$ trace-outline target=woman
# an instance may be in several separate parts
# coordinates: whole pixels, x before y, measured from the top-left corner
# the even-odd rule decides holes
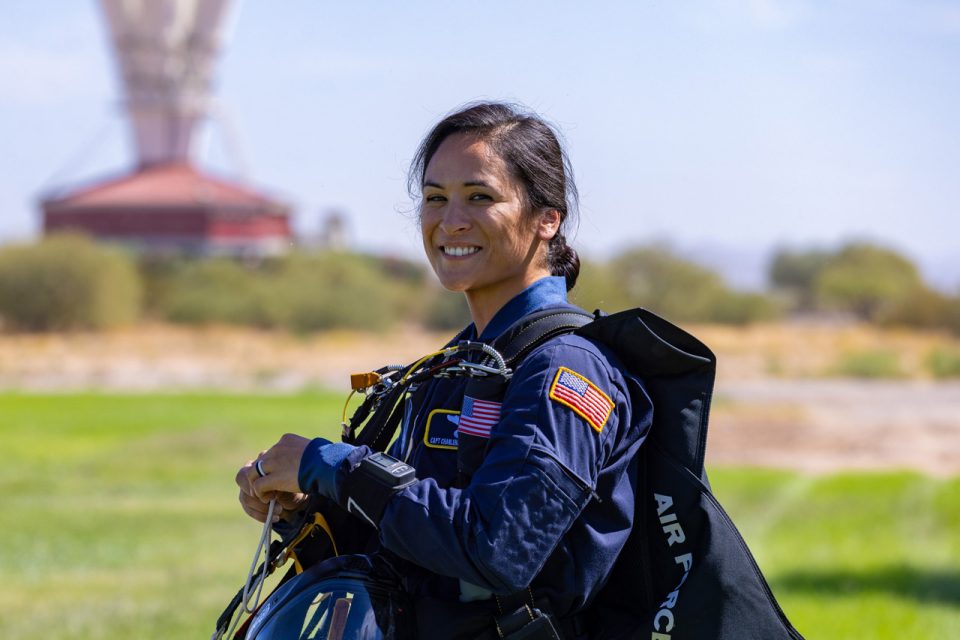
[[[603,624],[589,615],[628,536],[634,519],[637,452],[651,424],[652,406],[641,381],[629,373],[607,347],[572,333],[539,344],[519,365],[502,400],[483,414],[465,394],[463,379],[432,380],[414,393],[400,437],[389,453],[416,469],[416,482],[378,494],[358,479],[371,452],[365,447],[288,435],[237,473],[241,503],[248,514],[263,522],[270,497],[278,497],[285,513],[296,510],[308,493],[320,493],[344,505],[377,527],[381,551],[404,561],[405,586],[414,596],[421,635],[475,637],[489,631],[520,601],[504,598],[519,593],[548,614],[567,639]],[[555,132],[538,117],[506,103],[479,103],[447,116],[425,137],[413,162],[410,179],[420,198],[420,225],[426,254],[443,287],[464,293],[474,323],[457,337],[490,343],[515,322],[538,310],[573,307],[565,297],[577,280],[580,260],[564,240],[576,195],[568,163]],[[457,432],[488,438],[481,464],[464,487],[457,484]],[[461,624],[479,611],[477,627],[456,629]]]

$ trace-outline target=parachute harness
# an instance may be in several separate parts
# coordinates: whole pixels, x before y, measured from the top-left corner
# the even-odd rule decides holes
[[[369,373],[351,375],[351,392],[344,406],[341,425],[343,441],[355,445],[367,445],[377,451],[385,451],[401,417],[404,400],[424,381],[431,378],[480,377],[499,375],[508,380],[513,374],[501,354],[490,345],[480,342],[463,340],[425,356],[407,366],[389,365]],[[365,399],[348,421],[346,415],[350,399],[357,392],[365,393]],[[470,353],[482,354],[476,363],[467,357]]]
[[[367,445],[377,451],[385,450],[400,418],[405,400],[420,383],[431,378],[482,377],[498,375],[508,380],[513,374],[499,351],[487,344],[474,341],[460,341],[455,344],[426,355],[410,365],[389,365],[368,373],[351,375],[351,391],[344,405],[341,422],[343,442],[356,445]],[[221,615],[211,640],[234,637],[242,615],[235,615],[240,607],[247,614],[254,614],[259,606],[264,584],[273,571],[292,557],[297,574],[304,570],[293,549],[318,528],[330,538],[334,555],[338,553],[332,529],[319,511],[305,510],[299,527],[295,528],[294,533],[271,543],[273,517],[277,500],[271,500],[260,538],[244,585]],[[348,421],[346,417],[351,398],[359,392],[366,396]],[[470,352],[483,354],[477,363],[465,358]],[[264,559],[257,568],[261,555]]]

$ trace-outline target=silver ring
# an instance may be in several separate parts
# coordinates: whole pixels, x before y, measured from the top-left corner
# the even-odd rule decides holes
[[[263,469],[262,466],[262,459],[258,459],[255,464],[255,469],[259,476],[263,477],[267,475]]]

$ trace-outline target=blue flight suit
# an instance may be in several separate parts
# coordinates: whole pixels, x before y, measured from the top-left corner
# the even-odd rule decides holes
[[[548,597],[552,613],[561,617],[582,610],[602,587],[630,533],[634,517],[639,448],[651,427],[653,407],[641,381],[629,373],[609,348],[572,333],[552,339],[534,349],[517,367],[500,407],[499,419],[489,427],[489,444],[483,461],[466,487],[457,489],[457,431],[466,383],[463,379],[433,379],[414,392],[406,409],[403,428],[389,453],[415,467],[420,481],[396,494],[388,503],[378,526],[381,547],[422,569],[408,572],[407,585],[411,593],[456,601],[520,591],[530,585],[537,598]],[[300,484],[303,489],[334,497],[348,467],[369,453],[365,448],[316,439],[308,448],[300,464]],[[495,316],[478,339],[489,343],[528,313],[549,308],[570,308],[563,277],[546,277],[533,284],[505,305]],[[472,324],[461,338],[475,339]]]

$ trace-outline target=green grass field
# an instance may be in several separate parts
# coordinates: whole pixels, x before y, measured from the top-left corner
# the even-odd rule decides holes
[[[215,619],[244,577],[260,527],[241,513],[232,476],[239,465],[287,431],[336,437],[342,397],[316,394],[286,396],[188,395],[0,395],[0,639],[30,638],[207,638]],[[750,469],[714,469],[711,475],[716,492],[742,530],[787,614],[807,639],[827,639],[960,638],[960,478],[944,480],[907,473],[846,474],[820,477]]]

